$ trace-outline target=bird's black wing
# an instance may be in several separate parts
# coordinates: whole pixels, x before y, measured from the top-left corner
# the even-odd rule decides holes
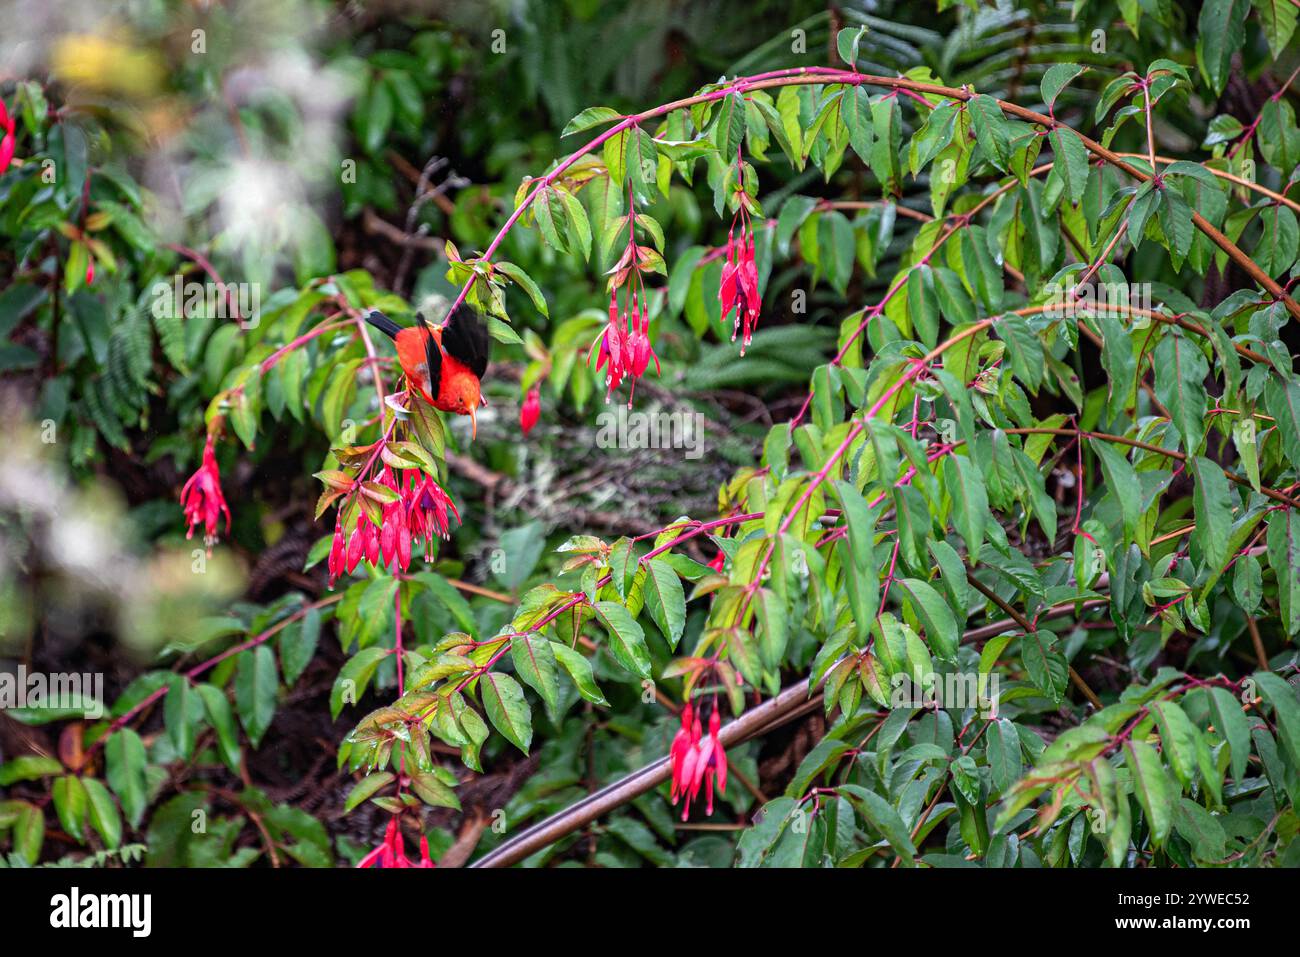
[[[462,363],[480,379],[485,374],[489,357],[489,338],[486,326],[475,311],[471,308],[457,308],[444,322],[442,337],[442,346],[447,353]]]
[[[416,312],[416,319],[417,325],[425,335],[425,343],[426,362],[428,369],[429,386],[428,390],[431,397],[437,398],[439,391],[442,360],[441,352],[433,336],[431,328],[421,312]]]

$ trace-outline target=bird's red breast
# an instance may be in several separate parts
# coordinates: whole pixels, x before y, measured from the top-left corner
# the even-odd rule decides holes
[[[408,380],[434,408],[451,413],[474,416],[481,401],[481,383],[479,377],[459,359],[442,349],[442,328],[426,327],[412,327],[401,330],[395,338],[399,362]],[[441,357],[441,367],[436,395],[431,391],[428,356],[428,342],[430,336]]]
[[[439,410],[471,417],[472,431],[476,436],[476,414],[478,406],[482,404],[481,381],[489,363],[489,336],[485,325],[471,309],[454,309],[448,316],[441,327],[434,327],[417,311],[415,326],[403,328],[376,309],[365,314],[366,322],[394,339],[400,365],[410,385],[427,401]]]

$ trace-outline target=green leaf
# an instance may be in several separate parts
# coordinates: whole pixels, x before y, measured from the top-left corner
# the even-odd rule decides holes
[[[836,46],[839,57],[848,67],[854,67],[858,58],[859,48],[862,39],[868,32],[868,28],[865,24],[861,26],[848,28],[839,30],[836,36]]]
[[[1274,417],[1284,453],[1292,468],[1300,470],[1300,385],[1290,376],[1283,377],[1272,375],[1268,377],[1265,389],[1265,401],[1270,415]]]
[[[0,766],[0,786],[6,787],[21,781],[39,780],[44,777],[61,774],[64,769],[60,761],[52,757],[37,755],[22,755]]]
[[[623,605],[613,601],[597,601],[594,606],[597,617],[605,627],[610,639],[609,648],[614,657],[625,669],[644,679],[650,678],[650,658],[642,628]]]
[[[278,639],[281,668],[286,685],[291,687],[295,683],[314,656],[319,640],[321,625],[321,616],[318,608],[308,608],[300,620],[291,623],[282,630]]]
[[[392,98],[388,86],[377,73],[371,80],[363,108],[356,110],[353,114],[359,119],[362,144],[368,154],[377,154],[381,148],[390,128],[394,111]]]
[[[484,708],[493,726],[527,755],[532,738],[531,712],[525,700],[522,689],[516,681],[508,675],[487,672],[482,675],[480,684]]]
[[[560,642],[551,642],[551,649],[559,663],[569,674],[582,697],[595,704],[608,706],[608,702],[595,682],[591,664],[584,655]]]
[[[173,675],[171,682],[171,686],[164,700],[164,711],[165,723],[169,739],[179,755],[188,760],[193,749],[196,730],[195,724],[196,710],[200,716],[203,710],[201,704],[196,698],[188,678],[181,675]]]
[[[1289,0],[1253,0],[1253,4],[1258,13],[1263,30],[1268,42],[1270,52],[1274,60],[1280,59],[1295,30],[1298,10]]]
[[[1214,815],[1189,798],[1183,797],[1178,802],[1174,822],[1175,829],[1191,846],[1193,854],[1199,860],[1210,862],[1222,860],[1226,852],[1226,835],[1223,825]]]
[[[1101,310],[1096,318],[1103,337],[1101,360],[1107,374],[1108,397],[1107,414],[1112,419],[1118,418],[1133,402],[1137,369],[1132,342],[1124,327],[1109,310]]]
[[[1212,573],[1218,573],[1224,568],[1230,556],[1231,544],[1230,536],[1233,523],[1233,508],[1237,503],[1221,468],[1210,460],[1198,456],[1188,459],[1188,467],[1194,478],[1194,503],[1195,527],[1191,536],[1193,547],[1199,551]]]
[[[1174,426],[1181,438],[1184,451],[1195,455],[1204,440],[1204,421],[1207,397],[1204,381],[1208,373],[1208,365],[1201,351],[1179,332],[1172,332],[1164,337],[1155,350],[1155,390],[1159,399],[1171,412]]]
[[[737,93],[731,93],[721,100],[717,109],[715,122],[712,133],[712,140],[717,147],[725,164],[734,164],[737,158],[739,148],[744,137],[746,124],[744,100]]]
[[[271,722],[277,702],[278,678],[275,656],[267,645],[262,645],[239,655],[235,681],[236,697],[236,707],[251,743],[256,749]]]
[[[595,106],[583,110],[571,119],[564,128],[560,137],[564,137],[615,120],[622,119],[622,114],[610,108],[601,106]]]
[[[1066,189],[1066,194],[1072,204],[1078,204],[1083,197],[1087,183],[1089,170],[1087,149],[1077,134],[1059,129],[1055,129],[1048,135],[1054,153],[1053,170],[1060,178]]]
[[[560,200],[554,187],[546,186],[531,204],[538,228],[547,244],[560,253],[568,252],[568,248],[559,229],[559,220],[565,213],[562,201]]]
[[[986,754],[991,776],[991,783],[996,791],[1007,791],[1021,775],[1022,767],[1020,738],[1015,723],[1006,718],[999,718],[989,723],[988,740]]]
[[[509,262],[501,262],[496,264],[495,268],[511,279],[515,283],[528,295],[534,306],[543,317],[550,318],[545,298],[540,289],[531,277],[521,267]],[[585,258],[589,258],[591,243],[590,231],[588,226],[583,246]],[[565,194],[568,199],[574,199],[569,194]]]
[[[1040,95],[1050,111],[1054,110],[1055,101],[1064,87],[1084,71],[1084,67],[1073,63],[1055,63],[1045,72],[1040,84]]]
[[[1277,578],[1277,593],[1281,616],[1281,624],[1287,635],[1295,635],[1300,632],[1300,518],[1290,508],[1271,512],[1267,520],[1266,546],[1270,564]]]
[[[1020,643],[1021,649],[1021,657],[1031,682],[1053,702],[1060,702],[1063,698],[1068,679],[1068,664],[1061,652],[1047,648],[1047,642],[1051,640],[1051,632],[1035,631],[1023,636]]]
[[[1120,506],[1125,539],[1132,539],[1142,515],[1142,487],[1136,471],[1123,453],[1103,439],[1091,442],[1091,448],[1098,456],[1105,484],[1105,490],[1116,498]]]
[[[896,853],[908,864],[912,863],[916,851],[907,828],[897,810],[879,795],[863,787],[855,785],[843,785],[840,790],[858,805],[864,816],[872,826],[882,834]]]
[[[390,648],[372,646],[360,650],[345,663],[338,673],[330,695],[331,716],[336,719],[346,704],[357,704],[361,699],[369,683],[380,664],[390,653]],[[248,723],[246,708],[237,683],[237,696],[236,701],[247,729]],[[269,709],[274,710],[274,684],[271,687]],[[274,682],[273,670],[268,677]],[[252,695],[254,690],[251,686],[247,694]],[[261,693],[266,694],[264,686]]]
[[[1167,188],[1161,191],[1161,201],[1158,212],[1158,218],[1165,236],[1167,246],[1171,252],[1175,266],[1180,265],[1190,249],[1195,233],[1191,209],[1179,191],[1171,188]]]
[[[80,778],[73,775],[66,775],[56,780],[51,789],[53,805],[63,830],[81,842],[85,841],[83,826],[88,811],[88,798]]]
[[[346,798],[343,809],[345,814],[353,810],[395,779],[395,775],[390,772],[384,771],[367,775],[354,785]]]
[[[864,163],[870,164],[873,141],[871,101],[869,91],[859,84],[846,91],[841,101],[841,114],[849,133],[849,143],[854,151]]]
[[[223,689],[207,683],[201,683],[196,686],[196,691],[201,699],[210,724],[217,734],[218,748],[223,761],[232,772],[237,774],[240,770],[240,748],[233,714]]]
[[[672,649],[676,649],[684,628],[686,613],[684,589],[676,572],[668,562],[660,558],[654,558],[648,562],[644,589],[645,605],[646,609]]]
[[[147,803],[147,790],[145,773],[147,760],[145,747],[140,737],[133,729],[124,727],[113,733],[105,745],[106,773],[108,782],[121,801],[123,810],[132,827],[136,827],[142,819]]]
[[[1300,771],[1300,701],[1297,697],[1297,690],[1289,682],[1270,672],[1257,672],[1252,676],[1261,695],[1274,709],[1274,720],[1278,730],[1278,736],[1284,745],[1292,771]]]
[[[115,849],[120,845],[122,827],[121,820],[117,807],[107,788],[97,779],[83,777],[82,782],[87,795],[89,810],[89,821],[109,849]]]
[[[924,628],[930,649],[941,658],[955,662],[957,649],[960,639],[955,618],[942,596],[926,582],[912,578],[898,578],[895,584],[902,590]]]
[[[773,671],[778,669],[784,657],[789,639],[789,623],[784,601],[772,590],[764,588],[759,590],[756,608],[761,628],[759,648],[761,660],[766,668]]]
[[[1125,758],[1131,773],[1135,793],[1143,810],[1152,835],[1153,845],[1158,846],[1163,844],[1173,826],[1175,807],[1174,802],[1177,792],[1172,788],[1164,768],[1154,747],[1144,742],[1129,740],[1124,743]]]
[[[1206,0],[1201,7],[1197,30],[1196,54],[1198,67],[1216,96],[1222,94],[1231,72],[1232,55],[1241,48],[1245,38],[1245,21],[1250,8],[1249,0]]]
[[[13,825],[11,835],[13,850],[30,864],[35,864],[39,859],[45,836],[45,822],[43,810],[33,805],[27,803],[19,813],[18,818]]]
[[[843,516],[848,529],[847,542],[842,544],[849,558],[843,563],[848,595],[853,612],[857,636],[860,641],[866,638],[877,610],[879,590],[879,577],[876,570],[874,555],[874,541],[877,512],[871,509],[863,496],[851,482],[837,481],[832,484],[842,507]]]
[[[511,642],[511,656],[516,672],[520,678],[540,695],[553,721],[558,724],[558,691],[556,663],[549,641],[538,633],[514,636]]]
[[[986,158],[1003,171],[1007,171],[1010,157],[1010,127],[997,101],[988,95],[980,94],[969,100],[967,106],[977,141]]]
[[[977,560],[983,539],[985,523],[988,519],[988,501],[983,476],[965,455],[950,455],[945,457],[943,464],[944,484],[953,505],[954,526],[963,539],[972,564]]]
[[[1175,774],[1184,787],[1188,787],[1197,774],[1197,745],[1199,733],[1182,708],[1173,702],[1163,700],[1152,703],[1150,707],[1159,728],[1163,751]]]
[[[1213,687],[1209,691],[1214,726],[1227,743],[1230,751],[1232,774],[1233,778],[1239,781],[1245,775],[1251,750],[1250,723],[1242,711],[1241,702],[1223,688]]]
[[[432,807],[446,807],[457,811],[461,810],[461,804],[454,791],[435,774],[427,771],[415,771],[411,773],[411,788],[425,804]]]

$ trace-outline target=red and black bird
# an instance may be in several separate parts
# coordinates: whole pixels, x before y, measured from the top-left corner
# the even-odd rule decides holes
[[[486,327],[472,309],[458,307],[439,327],[432,326],[421,313],[416,312],[416,326],[402,327],[378,310],[366,314],[366,322],[395,340],[399,363],[409,383],[427,401],[437,409],[471,417],[472,434],[476,436],[476,415],[478,407],[486,403],[481,393],[481,380],[486,371],[489,355],[489,339]]]

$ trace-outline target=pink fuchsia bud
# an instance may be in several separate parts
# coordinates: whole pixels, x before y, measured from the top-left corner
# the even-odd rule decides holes
[[[327,565],[331,584],[346,570],[346,543],[341,524],[337,524],[332,542]]]
[[[526,437],[537,424],[540,414],[540,393],[538,388],[535,386],[529,390],[521,407],[520,416],[520,424],[522,432]]]
[[[85,281],[87,285],[92,285],[95,277],[95,262],[93,254],[89,254],[85,277]]]
[[[725,552],[720,548],[714,558],[708,563],[708,567],[719,573],[723,571],[726,558]]]

